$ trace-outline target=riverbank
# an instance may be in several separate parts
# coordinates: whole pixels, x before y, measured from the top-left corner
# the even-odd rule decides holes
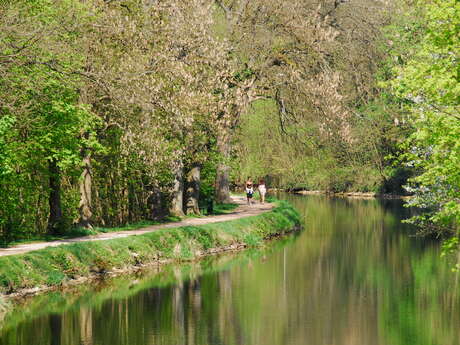
[[[394,199],[408,199],[411,197],[409,196],[394,194],[383,193],[367,192],[335,192],[319,190],[301,190],[279,189],[270,189],[271,192],[281,192],[279,191],[290,193],[302,195],[327,195],[336,197],[359,198],[365,199],[368,198]]]
[[[209,255],[251,247],[261,246],[265,240],[291,232],[298,228],[300,221],[299,215],[292,206],[285,202],[278,202],[275,208],[259,215],[207,224],[182,226],[147,232],[139,235],[105,240],[84,241],[47,248],[20,255],[5,256],[0,258],[0,294],[14,296],[32,294],[71,284],[80,284],[90,279],[132,271],[147,265],[159,265],[171,262],[193,261]]]
[[[274,241],[269,241],[261,248],[249,248],[240,252],[232,252],[209,256],[200,260],[167,265],[144,267],[131,274],[123,274],[119,276],[101,280],[97,280],[38,295],[23,298],[5,299],[5,307],[3,315],[0,307],[0,339],[1,334],[23,322],[43,317],[50,314],[71,313],[79,309],[82,305],[90,303],[93,307],[102,308],[107,301],[120,301],[127,300],[147,290],[156,289],[163,289],[186,282],[192,282],[205,275],[211,275],[230,270],[236,266],[244,266],[264,259],[290,243],[295,242],[297,236],[283,236]]]

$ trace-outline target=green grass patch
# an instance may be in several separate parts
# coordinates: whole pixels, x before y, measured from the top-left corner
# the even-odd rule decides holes
[[[239,205],[240,204],[232,203],[227,203],[225,204],[218,204],[214,205],[213,211],[212,214],[215,215],[219,215],[232,213]]]
[[[155,221],[145,220],[124,225],[117,227],[95,227],[91,229],[79,228],[75,228],[64,234],[57,236],[45,235],[30,237],[6,243],[0,243],[0,247],[10,247],[15,245],[24,244],[47,241],[52,241],[82,237],[100,234],[101,233],[105,233],[135,230],[155,225],[159,225],[174,222],[178,222],[184,219],[206,216],[207,211],[202,215],[188,215],[182,218],[175,216],[168,216],[160,221]],[[239,205],[234,203],[227,204],[215,204],[211,215],[219,215],[232,213]]]
[[[10,293],[21,289],[44,285],[49,286],[59,285],[66,281],[82,276],[86,276],[94,272],[103,272],[149,262],[161,259],[169,259],[173,261],[188,261],[193,259],[210,248],[224,247],[237,243],[245,243],[249,246],[254,247],[261,246],[266,238],[289,231],[299,224],[299,214],[288,202],[280,201],[272,211],[255,216],[243,218],[226,222],[215,223],[198,226],[192,226],[164,229],[138,236],[134,236],[118,239],[68,244],[36,251],[21,255],[8,256],[0,258],[0,293]]]
[[[123,226],[107,228],[103,227],[95,227],[92,229],[79,228],[75,228],[68,232],[61,235],[50,235],[44,234],[39,236],[35,236],[16,240],[6,243],[0,243],[0,247],[8,247],[21,244],[24,244],[47,241],[46,242],[66,239],[70,239],[100,234],[101,233],[105,233],[131,230],[143,228],[154,225],[157,225],[171,222],[180,221],[180,218],[176,217],[168,217],[161,221],[152,221],[146,220],[124,225]]]

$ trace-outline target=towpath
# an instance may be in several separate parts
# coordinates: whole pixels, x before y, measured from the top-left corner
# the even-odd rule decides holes
[[[20,254],[49,247],[53,247],[65,244],[88,241],[95,241],[113,239],[136,235],[140,235],[161,229],[185,226],[193,226],[228,221],[250,216],[254,216],[263,213],[272,209],[275,205],[270,203],[262,204],[258,202],[250,206],[247,205],[245,197],[232,197],[232,202],[239,204],[237,208],[230,213],[222,215],[210,216],[198,218],[189,218],[182,221],[144,227],[140,229],[106,233],[69,239],[44,242],[37,242],[13,246],[8,248],[0,248],[0,256],[4,256]]]

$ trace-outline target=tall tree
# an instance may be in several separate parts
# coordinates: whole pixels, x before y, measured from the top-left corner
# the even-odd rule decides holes
[[[409,205],[421,208],[426,212],[412,218],[412,222],[420,226],[423,231],[430,234],[448,234],[454,237],[446,248],[457,252],[459,241],[460,219],[460,78],[459,70],[460,42],[459,30],[460,20],[460,3],[454,0],[440,1],[423,1],[417,2],[421,7],[406,9],[403,24],[393,29],[392,33],[394,61],[391,84],[393,93],[400,98],[414,131],[402,147],[402,158],[408,166],[417,168],[418,174],[411,180],[409,189],[416,195],[409,201]]]

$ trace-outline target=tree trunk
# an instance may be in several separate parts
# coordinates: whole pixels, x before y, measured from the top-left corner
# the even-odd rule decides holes
[[[193,214],[197,215],[200,214],[199,205],[200,188],[201,180],[201,165],[196,163],[197,164],[193,164],[190,170],[187,175],[186,203],[186,214]]]
[[[94,335],[93,328],[93,316],[92,309],[87,307],[81,307],[80,310],[80,338],[82,343],[86,345],[93,345],[93,333]]]
[[[215,195],[217,203],[231,203],[230,194],[230,183],[229,178],[230,168],[228,164],[230,157],[231,147],[230,140],[230,136],[226,133],[219,133],[217,143],[218,150],[221,156],[221,160],[217,167],[216,182],[216,186]]]
[[[51,314],[49,317],[49,327],[51,334],[51,340],[50,345],[61,345],[62,327],[62,316],[61,316],[57,314]]]
[[[48,232],[51,234],[58,234],[63,231],[62,226],[62,211],[60,195],[61,184],[60,181],[60,170],[55,159],[49,161],[49,186],[50,190],[49,199],[49,203],[50,213],[48,223]]]
[[[149,219],[154,220],[160,220],[164,218],[168,214],[168,210],[166,208],[164,204],[164,198],[161,191],[159,187],[153,186],[151,189],[150,194],[147,201],[150,215],[149,214]]]
[[[184,191],[183,168],[183,164],[181,160],[180,162],[176,162],[176,166],[174,170],[174,183],[172,191],[172,198],[170,207],[169,211],[171,215],[176,216],[182,217],[185,215],[183,211],[183,197]]]
[[[83,150],[83,169],[80,180],[80,194],[79,213],[79,217],[78,226],[85,228],[92,228],[91,222],[92,214],[92,186],[91,163],[91,154],[89,150]]]
[[[83,169],[81,174],[79,187],[80,191],[79,216],[78,226],[88,229],[92,228],[91,222],[93,214],[92,211],[92,181],[91,150],[86,147],[82,147],[81,152],[80,150],[83,165]],[[88,99],[88,84],[83,84],[80,90],[79,103],[84,105],[89,104]],[[88,40],[83,45],[84,56],[89,57],[91,46]],[[90,71],[90,63],[87,58],[84,69],[86,73]],[[90,133],[86,130],[83,134],[84,139],[88,140]]]

